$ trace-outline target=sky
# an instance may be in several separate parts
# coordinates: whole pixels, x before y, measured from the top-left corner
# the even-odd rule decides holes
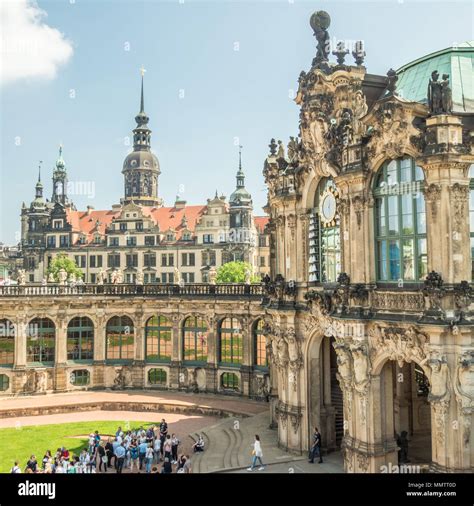
[[[314,11],[324,9],[331,15],[330,39],[365,42],[367,72],[385,75],[389,68],[396,68],[423,55],[474,38],[474,5],[472,1],[379,0],[375,1],[278,1],[40,0],[2,0],[0,10],[2,33],[0,60],[0,242],[13,245],[20,240],[20,211],[22,202],[32,202],[40,159],[45,197],[51,198],[53,169],[61,143],[69,179],[75,185],[72,199],[78,208],[108,209],[123,196],[122,162],[130,148],[134,118],[139,109],[140,67],[145,66],[145,106],[152,132],[152,148],[160,162],[159,195],[171,206],[178,194],[190,204],[203,204],[217,192],[229,196],[234,189],[238,161],[238,145],[242,145],[242,162],[246,177],[246,186],[253,196],[255,214],[260,215],[267,199],[262,170],[271,137],[287,142],[289,137],[297,135],[299,110],[293,100],[301,70],[309,70],[317,47],[308,20]]]

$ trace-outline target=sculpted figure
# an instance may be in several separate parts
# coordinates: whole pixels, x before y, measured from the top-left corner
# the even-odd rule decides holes
[[[335,349],[337,356],[338,371],[341,377],[345,382],[350,381],[351,375],[351,368],[350,355],[347,349],[342,345],[336,345]]]
[[[138,269],[136,276],[136,284],[139,285],[143,285],[144,281],[144,275],[142,270],[140,269]]]
[[[58,273],[58,275],[59,283],[62,285],[66,285],[67,281],[67,272],[62,268],[61,268]]]
[[[285,339],[281,337],[278,343],[278,358],[279,364],[283,366],[287,363],[289,358],[288,345]]]
[[[429,364],[431,369],[431,373],[430,382],[431,388],[428,400],[431,401],[439,401],[444,399],[448,395],[449,381],[449,370],[446,361],[438,358],[429,360]]]
[[[180,284],[181,282],[181,275],[179,270],[176,266],[174,269],[174,284]]]
[[[70,285],[74,285],[76,282],[76,277],[74,273],[70,273],[68,280],[68,281]]]
[[[441,83],[438,82],[439,74],[437,70],[432,72],[430,81],[429,82],[427,95],[428,99],[428,104],[431,114],[438,114],[442,112],[442,98]]]
[[[209,271],[209,283],[212,284],[216,285],[217,272],[214,266],[212,266]]]
[[[55,281],[53,273],[51,272],[48,276],[48,283],[55,283]]]
[[[299,347],[294,329],[290,329],[287,333],[288,349],[288,353],[290,362],[293,363],[298,362],[300,358],[300,354]]]
[[[107,275],[105,270],[103,269],[101,269],[98,274],[97,279],[97,284],[99,285],[103,285],[107,278]]]
[[[115,270],[113,270],[111,274],[111,280],[112,284],[116,284],[117,282],[117,271]]]
[[[26,283],[26,273],[24,269],[19,269],[18,271],[18,275],[17,279],[18,285],[25,285]]]
[[[361,347],[358,347],[353,350],[354,373],[355,381],[356,385],[360,386],[364,386],[368,381],[369,365],[368,358],[364,351]]]

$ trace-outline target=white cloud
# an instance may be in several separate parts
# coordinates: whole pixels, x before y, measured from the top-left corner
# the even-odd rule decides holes
[[[0,0],[1,35],[0,40],[0,83],[7,84],[21,79],[32,78],[53,79],[56,75],[59,67],[67,62],[73,54],[72,44],[64,36],[60,31],[47,25],[43,19],[48,15],[45,11],[39,8],[35,0]]]

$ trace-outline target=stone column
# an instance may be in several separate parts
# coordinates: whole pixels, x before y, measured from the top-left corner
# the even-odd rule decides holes
[[[180,318],[179,314],[174,314],[171,316],[172,324],[172,346],[170,370],[170,375],[169,382],[170,388],[176,389],[180,388],[182,382],[180,380],[182,357],[182,334],[180,326]]]
[[[105,364],[106,355],[105,357],[106,337],[106,327],[107,319],[105,315],[105,311],[100,307],[97,311],[97,316],[95,320],[94,341],[94,365],[92,387],[106,387]]]
[[[242,395],[249,396],[251,392],[252,350],[253,348],[251,340],[252,340],[251,322],[247,315],[239,319],[242,326],[242,362],[240,370],[241,370],[241,391]]]
[[[14,362],[14,369],[23,370],[26,366],[26,351],[27,341],[28,321],[25,317],[19,316],[15,323],[15,339]]]
[[[55,391],[63,391],[68,388],[66,371],[67,363],[67,318],[64,316],[56,320],[56,334],[55,353],[54,376],[54,387]]]
[[[211,316],[206,318],[208,325],[208,358],[206,368],[206,376],[207,390],[211,392],[217,392],[217,371],[219,356],[219,349],[217,325],[217,316],[215,317]]]

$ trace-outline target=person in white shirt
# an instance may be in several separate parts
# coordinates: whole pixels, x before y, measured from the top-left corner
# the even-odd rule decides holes
[[[15,460],[14,465],[11,469],[11,473],[14,474],[22,473],[21,469],[18,465],[18,462],[16,461]]]
[[[255,440],[253,444],[253,452],[252,450],[253,457],[251,466],[246,470],[249,471],[253,471],[257,461],[258,460],[260,464],[259,471],[264,470],[264,465],[262,460],[263,454],[259,435],[255,435]]]
[[[159,437],[157,437],[154,442],[154,459],[155,463],[159,463],[160,461],[160,460],[161,441]]]

